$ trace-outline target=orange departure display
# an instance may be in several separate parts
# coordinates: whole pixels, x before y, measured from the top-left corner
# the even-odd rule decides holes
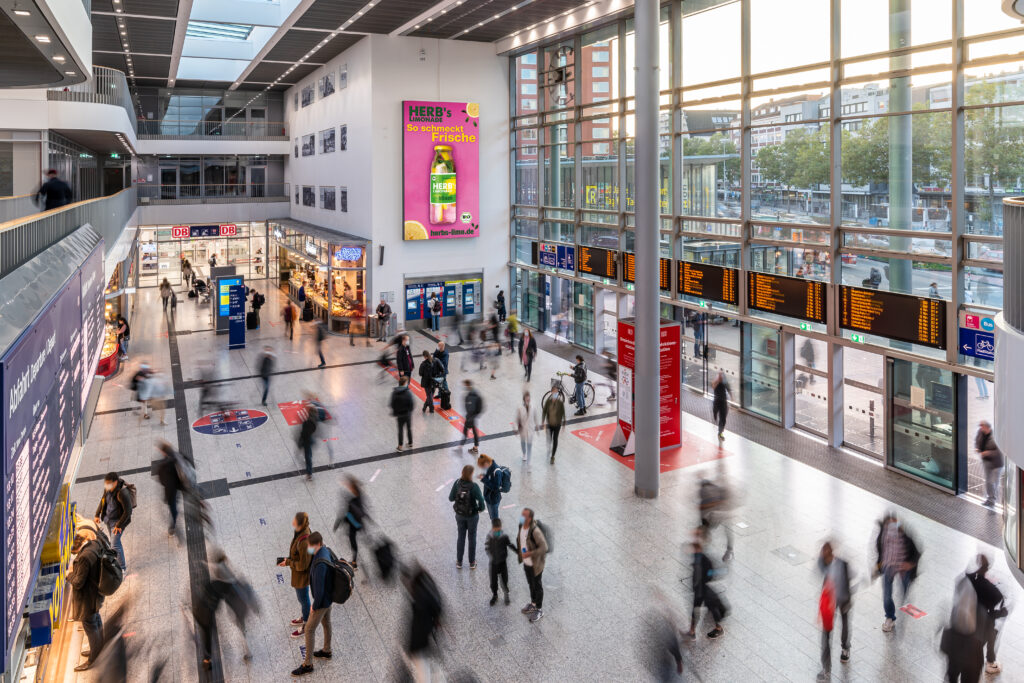
[[[660,260],[659,275],[660,289],[665,290],[670,290],[671,286],[672,259],[662,258]],[[635,254],[628,252],[625,255],[625,264],[624,281],[628,283],[635,283]]]
[[[617,251],[587,246],[580,246],[577,267],[579,272],[611,279],[617,279]]]
[[[739,271],[730,268],[709,264],[678,261],[678,293],[731,305],[738,305],[739,290],[738,281]]]
[[[748,308],[823,324],[826,324],[826,284],[817,281],[748,271]]]
[[[942,349],[946,348],[946,302],[942,300],[848,286],[840,286],[840,328],[872,334],[896,340]]]

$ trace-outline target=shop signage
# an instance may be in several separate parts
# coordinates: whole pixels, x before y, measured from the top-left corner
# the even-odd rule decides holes
[[[479,104],[456,102],[403,101],[403,240],[421,240],[474,237],[479,234]]]
[[[305,250],[308,255],[316,257],[318,256],[318,249],[315,243],[311,240],[307,240],[305,243]]]
[[[239,284],[229,287],[229,349],[238,349],[245,348],[245,297],[243,285]]]
[[[254,429],[264,424],[268,420],[268,415],[258,410],[230,410],[207,415],[193,422],[192,426],[193,430],[201,434],[212,435],[236,434]]]
[[[222,224],[220,225],[206,225],[172,226],[172,238],[177,239],[199,238],[222,237],[237,236],[237,224]]]
[[[335,260],[349,262],[359,262],[362,258],[362,248],[358,247],[340,247],[335,253]]]

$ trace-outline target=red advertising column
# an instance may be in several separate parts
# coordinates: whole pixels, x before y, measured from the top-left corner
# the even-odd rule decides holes
[[[682,434],[681,413],[681,326],[678,322],[662,319],[659,339],[660,353],[660,449],[680,447]],[[634,395],[635,383],[644,379],[635,377],[635,325],[633,319],[618,321],[618,387],[617,391],[618,409],[618,426],[611,446],[613,450],[622,449],[622,456],[633,455]]]

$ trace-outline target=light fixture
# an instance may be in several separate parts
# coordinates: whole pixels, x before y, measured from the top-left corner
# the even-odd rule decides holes
[[[61,56],[62,55],[58,55],[53,57],[54,61],[61,63],[65,62],[65,57]]]
[[[45,35],[36,35],[35,38],[38,42],[43,43],[48,43],[51,41],[50,40],[49,36]]]
[[[16,9],[12,11],[15,15],[22,16],[30,16],[31,13],[28,10]]]
[[[64,71],[65,75],[73,76],[77,73],[74,71]]]

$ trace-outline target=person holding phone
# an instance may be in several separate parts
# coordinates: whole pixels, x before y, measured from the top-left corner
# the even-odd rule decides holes
[[[530,602],[520,611],[529,617],[530,622],[535,622],[543,618],[543,593],[542,578],[548,546],[543,530],[534,517],[532,509],[524,508],[519,518],[519,527],[517,535],[518,559],[519,563],[523,565],[530,592]]]
[[[309,618],[310,610],[310,569],[312,557],[307,551],[310,532],[308,515],[304,512],[297,512],[293,520],[293,538],[291,542],[288,556],[278,558],[278,566],[290,568],[291,574],[291,585],[295,590],[301,610],[301,617],[290,621],[292,625],[297,627],[291,634],[291,638],[299,638],[305,635],[305,625]]]

